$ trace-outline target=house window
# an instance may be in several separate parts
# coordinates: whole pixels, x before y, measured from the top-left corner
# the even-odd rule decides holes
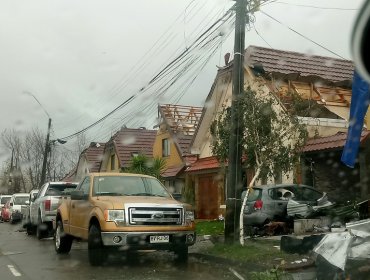
[[[110,160],[111,170],[115,170],[115,155],[113,155],[115,154],[111,155]]]
[[[164,157],[168,157],[170,154],[170,144],[169,139],[163,139],[162,142],[162,156]]]

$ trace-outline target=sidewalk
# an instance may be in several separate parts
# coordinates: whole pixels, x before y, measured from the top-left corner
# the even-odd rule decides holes
[[[202,260],[210,261],[237,267],[251,267],[256,270],[264,270],[265,268],[260,265],[252,263],[245,261],[236,260],[206,253],[207,250],[215,246],[214,242],[220,242],[223,243],[222,237],[215,241],[216,238],[209,236],[197,236],[197,240],[195,244],[189,248],[189,255],[198,258]],[[283,270],[291,272],[305,269],[314,267],[315,263],[314,260],[309,257],[301,255],[297,255],[297,259],[293,262],[287,262],[283,265],[280,266]],[[260,237],[256,238],[258,243],[258,239],[263,240],[271,240],[280,241],[282,236],[273,236],[269,237]]]

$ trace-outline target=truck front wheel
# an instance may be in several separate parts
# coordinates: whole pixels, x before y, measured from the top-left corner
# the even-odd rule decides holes
[[[54,239],[55,249],[58,254],[67,254],[70,252],[73,240],[72,236],[65,233],[63,229],[63,225],[61,221],[57,221],[56,228],[54,235]]]
[[[102,241],[100,227],[94,224],[91,226],[89,230],[88,239],[88,253],[89,261],[92,266],[96,266],[101,265],[106,261],[107,255],[107,249],[104,245]]]
[[[184,245],[180,245],[174,249],[175,257],[176,262],[182,263],[186,263],[188,260],[188,246]]]

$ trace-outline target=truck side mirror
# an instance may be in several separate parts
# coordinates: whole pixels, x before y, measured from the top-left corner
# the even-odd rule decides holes
[[[84,191],[78,190],[74,190],[70,192],[71,196],[71,200],[83,200],[87,197],[86,196],[83,192]]]

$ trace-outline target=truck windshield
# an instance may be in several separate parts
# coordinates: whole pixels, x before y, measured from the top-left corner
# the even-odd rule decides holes
[[[14,200],[14,205],[25,205],[25,202],[30,198],[27,196],[23,196],[25,197],[21,196],[23,197],[17,196],[19,197],[15,197]]]
[[[100,176],[94,178],[93,195],[98,196],[108,195],[110,196],[115,195],[119,196],[123,195],[132,196],[151,196],[166,197],[170,197],[170,195],[163,185],[157,180],[153,178],[149,178],[136,176]]]

